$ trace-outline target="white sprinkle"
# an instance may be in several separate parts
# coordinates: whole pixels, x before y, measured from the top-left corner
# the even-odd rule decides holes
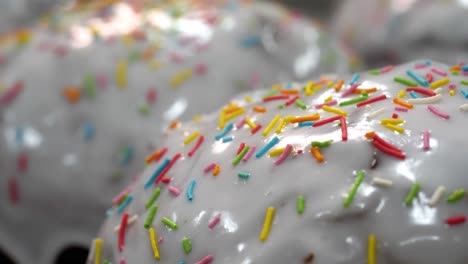
[[[445,187],[441,185],[440,187],[439,185],[433,194],[431,198],[427,203],[429,206],[434,207],[438,202],[443,195],[446,189]]]
[[[459,106],[459,110],[464,112],[467,111],[468,111],[468,104],[464,104]]]
[[[134,223],[138,218],[139,216],[136,214],[134,215],[128,219],[128,220],[127,224],[130,225]],[[114,231],[117,232],[121,231],[120,230],[120,225],[118,225],[114,227]]]
[[[96,239],[93,239],[91,243],[91,246],[89,251],[88,256],[86,263],[94,263],[93,259],[94,257],[96,248],[95,248],[96,243]]]
[[[389,180],[381,178],[375,177],[374,177],[371,182],[372,186],[373,185],[384,187],[389,187],[393,185],[393,182]]]
[[[433,91],[437,94],[441,94],[442,92],[442,87],[440,87],[436,89]]]
[[[384,107],[382,108],[381,108],[377,110],[376,111],[369,114],[368,113],[367,119],[369,120],[378,116],[379,115],[380,115],[386,111],[386,108]]]
[[[437,94],[437,95],[429,97],[421,98],[416,98],[408,99],[408,103],[413,104],[430,104],[439,102],[442,100],[442,96],[441,94]]]

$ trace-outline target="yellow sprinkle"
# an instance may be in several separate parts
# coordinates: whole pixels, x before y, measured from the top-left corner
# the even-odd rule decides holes
[[[120,61],[117,66],[116,73],[116,77],[117,85],[121,88],[126,88],[127,86],[127,63],[124,61]]]
[[[331,88],[334,84],[334,82],[333,81],[329,81],[327,84],[327,88]]]
[[[252,102],[252,98],[249,96],[245,96],[244,100],[248,103]]]
[[[273,207],[269,207],[266,212],[265,218],[262,231],[261,230],[260,239],[261,241],[265,241],[268,237],[271,227],[273,220],[273,219],[275,212],[275,208]]]
[[[312,88],[314,84],[314,82],[312,81],[308,83],[305,88],[305,95],[308,96],[314,95],[312,94],[314,93]]]
[[[393,119],[382,119],[381,118],[380,123],[384,125],[387,124],[391,124],[396,125],[404,123],[404,120],[402,119],[395,119],[391,118]]]
[[[222,129],[225,127],[226,118],[225,117],[225,112],[223,111],[221,111],[218,125],[219,128]]]
[[[276,133],[278,134],[281,133],[283,128],[288,121],[286,118],[283,118],[279,124],[275,132]]]
[[[399,133],[404,133],[405,130],[403,128],[396,125],[390,124],[386,124],[382,125],[389,129],[395,131]]]
[[[328,102],[332,101],[333,97],[331,96],[330,96],[324,100],[324,102]]]
[[[406,95],[406,94],[405,90],[400,90],[398,94],[399,99],[400,98],[404,98]]]
[[[196,131],[194,132],[190,135],[185,138],[184,141],[184,145],[190,144],[194,139],[198,137],[200,133],[198,132],[200,131]]]
[[[226,116],[225,117],[225,121],[229,121],[234,118],[245,113],[247,111],[243,108],[241,108],[237,110]]]
[[[325,105],[323,105],[322,108],[324,111],[337,114],[338,115],[340,115],[344,117],[347,117],[348,113],[340,109],[332,107]]]
[[[176,88],[178,87],[188,80],[192,78],[192,71],[189,69],[185,69],[173,75],[170,81],[171,88]]]
[[[97,239],[95,239],[95,255],[94,264],[100,264],[101,262],[101,256],[103,240],[99,238]]]
[[[151,246],[154,254],[154,258],[157,260],[161,259],[160,258],[160,255],[157,243],[156,237],[157,237],[155,229],[152,226],[148,231],[149,233]]]
[[[315,92],[321,89],[322,89],[323,86],[322,83],[319,83],[315,85],[312,87],[313,92]]]
[[[159,69],[163,66],[162,65],[159,61],[153,60],[149,62],[150,69],[151,68],[155,70],[158,70]]]
[[[370,264],[376,264],[376,239],[374,234],[370,234],[368,237],[368,259],[367,263]]]
[[[431,83],[430,86],[430,88],[435,89],[441,86],[448,84],[450,80],[448,78],[444,78],[444,79],[439,80]]]
[[[193,119],[194,122],[199,122],[201,120],[201,116],[199,115],[195,115]]]
[[[281,117],[281,115],[277,114],[279,115],[276,115],[263,131],[262,134],[263,136],[267,136],[268,134],[273,128]]]
[[[449,91],[449,95],[452,96],[453,96],[457,93],[454,92],[456,91],[452,89],[452,90]]]
[[[245,122],[251,129],[254,129],[256,126],[257,125],[248,118],[247,119],[246,117]]]
[[[122,36],[121,40],[123,44],[127,46],[131,46],[132,45],[134,41],[132,37],[131,39],[131,36],[127,35],[123,35],[125,36]]]
[[[285,148],[279,148],[277,149],[272,150],[269,152],[269,156],[272,157],[278,156],[282,154],[284,152]]]
[[[276,84],[272,85],[272,90],[280,90],[282,86],[282,84]]]

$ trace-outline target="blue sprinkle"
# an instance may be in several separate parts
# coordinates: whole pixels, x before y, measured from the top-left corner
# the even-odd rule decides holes
[[[193,190],[196,184],[196,183],[195,179],[192,179],[187,190],[187,198],[190,202],[191,201],[193,200]]]
[[[252,48],[260,45],[261,40],[259,36],[253,35],[249,36],[247,36],[242,39],[241,42],[242,47],[247,48]]]
[[[468,99],[468,90],[466,89],[462,89],[461,92],[465,99]]]
[[[314,122],[312,121],[305,121],[307,122],[302,122],[298,123],[298,126],[301,127],[309,126],[313,126]]]
[[[121,205],[117,208],[117,211],[119,214],[123,212],[128,205],[129,204],[130,204],[133,199],[133,196],[131,195],[129,195],[126,200],[123,201]]]
[[[360,77],[359,73],[355,73],[352,77],[352,78],[349,84],[352,85],[353,85],[357,82]]]
[[[233,129],[233,123],[229,123],[220,133],[215,136],[215,140],[218,140],[222,138]]]
[[[260,158],[261,157],[270,149],[279,142],[279,138],[275,136],[272,140],[271,140],[256,153],[256,158]]]
[[[250,178],[251,174],[247,172],[239,172],[238,175],[238,177],[246,180]]]
[[[15,140],[18,145],[23,145],[24,141],[24,129],[21,127],[16,127],[15,132]]]
[[[232,136],[228,137],[223,138],[222,142],[225,143],[230,142],[234,139],[233,138]]]
[[[427,66],[432,66],[432,61],[430,60],[426,60],[425,63]]]
[[[429,82],[413,70],[409,69],[408,71],[407,69],[407,74],[411,77],[417,82],[424,87],[428,87],[429,86]]]
[[[90,140],[94,138],[95,134],[95,126],[90,122],[85,122],[83,125],[83,135],[85,140]]]
[[[284,86],[285,89],[292,89],[293,88],[292,83],[286,83]]]
[[[113,214],[114,213],[112,209],[108,209],[108,211],[107,209],[105,213],[107,217],[111,217]]]
[[[122,166],[125,166],[130,164],[133,159],[134,155],[134,150],[132,146],[128,145],[124,147],[122,151],[122,154],[120,162]]]
[[[468,72],[468,65],[464,65],[460,68],[462,68],[462,70],[466,72],[467,70]]]
[[[410,96],[415,99],[420,97],[413,91],[410,91]]]
[[[187,264],[183,261],[180,261],[179,264]]]
[[[168,158],[166,158],[163,163],[162,163],[160,167],[157,168],[157,169],[154,173],[148,180],[145,184],[144,187],[144,189],[146,189],[150,187],[154,182],[155,180],[164,169],[170,162],[170,159]]]

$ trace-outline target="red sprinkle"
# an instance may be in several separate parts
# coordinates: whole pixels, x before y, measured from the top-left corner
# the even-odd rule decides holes
[[[25,172],[27,170],[28,166],[28,157],[26,153],[19,153],[17,157],[17,171],[20,172]]]
[[[448,218],[446,219],[446,223],[449,225],[454,225],[461,224],[466,222],[466,217],[462,215],[461,216],[457,216]]]
[[[433,81],[433,77],[431,73],[427,73],[426,76],[427,81],[430,83]]]
[[[259,123],[256,127],[251,130],[251,134],[253,135],[254,134],[262,128],[262,125],[260,124]]]
[[[166,173],[170,170],[175,163],[182,155],[181,153],[177,153],[172,159],[170,162],[164,169],[158,177],[156,178],[155,183],[159,183],[164,177]]]
[[[169,184],[171,182],[171,178],[168,178],[166,177],[162,179],[161,182],[165,184]]]
[[[371,98],[370,99],[357,103],[357,105],[355,106],[360,107],[377,102],[383,100],[387,99],[387,96],[385,95],[381,95],[373,98]]]
[[[376,148],[387,154],[395,157],[396,158],[404,160],[406,157],[404,154],[392,148],[387,147],[383,145],[383,144],[379,142],[374,140],[372,143]]]
[[[292,104],[298,99],[299,99],[299,96],[297,95],[295,96],[286,102],[285,105],[288,106]]]
[[[14,205],[15,205],[18,203],[19,199],[19,190],[16,178],[14,177],[10,177],[8,181],[8,190],[10,202]]]
[[[341,117],[340,119],[342,135],[342,140],[345,141],[348,139],[348,134],[346,120],[344,117]]]
[[[339,116],[335,116],[328,118],[317,121],[313,124],[313,127],[316,127],[324,125],[341,119],[343,117],[338,115]]]
[[[13,102],[18,96],[22,91],[24,86],[22,81],[17,81],[13,86],[0,97],[0,105],[7,106]]]
[[[236,153],[238,156],[243,149],[244,149],[245,145],[245,144],[246,143],[242,142],[239,147]]]
[[[393,119],[397,119],[398,118],[398,114],[394,113],[393,112],[392,117]]]
[[[375,133],[373,137],[374,141],[375,141],[386,147],[387,148],[395,150],[393,151],[401,152],[401,150],[395,146],[389,143],[380,137],[376,134]]]
[[[263,102],[267,102],[276,100],[280,100],[289,99],[289,95],[285,94],[279,94],[281,95],[276,95],[265,97],[263,98]]]
[[[204,136],[202,135],[200,135],[196,143],[193,148],[189,151],[188,155],[189,157],[193,156],[193,155],[198,149],[200,147],[204,140]]]
[[[123,217],[122,218],[119,231],[118,244],[119,251],[122,252],[124,248],[125,241],[125,234],[126,228],[128,221],[128,217],[129,217],[128,213],[124,213]]]
[[[409,92],[412,91],[429,96],[435,96],[436,94],[435,92],[429,89],[418,87],[409,87],[405,90]]]
[[[157,96],[157,92],[155,88],[149,88],[146,94],[146,102],[149,104],[153,104],[155,101]]]

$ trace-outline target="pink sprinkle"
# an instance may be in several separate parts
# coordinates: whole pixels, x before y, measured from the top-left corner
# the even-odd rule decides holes
[[[158,244],[162,244],[164,242],[164,238],[161,236],[160,238],[159,236],[158,243]]]
[[[352,94],[358,87],[360,84],[358,83],[353,84],[348,90],[347,90],[342,93],[341,97],[345,97]]]
[[[201,75],[206,73],[208,68],[207,67],[205,64],[198,64],[194,66],[194,72],[197,74]]]
[[[246,118],[242,118],[236,125],[236,128],[239,129],[245,124],[245,122]]]
[[[179,196],[180,194],[180,190],[177,188],[173,186],[169,186],[168,188],[169,192],[176,196]]]
[[[386,73],[392,70],[393,68],[393,66],[391,65],[389,65],[385,67],[380,70],[381,73]]]
[[[216,165],[215,163],[212,163],[210,164],[204,168],[204,173],[207,173],[211,171]]]
[[[126,260],[125,257],[122,257],[120,260],[120,264],[126,264]]]
[[[23,152],[23,153],[18,154],[17,159],[17,168],[18,172],[25,172],[27,170],[28,166],[28,158],[27,154]]]
[[[427,107],[429,111],[430,111],[436,115],[445,119],[449,119],[450,117],[449,115],[441,111],[435,107],[431,105],[430,105]]]
[[[209,47],[209,43],[197,43],[195,46],[195,51],[199,52],[206,51]]]
[[[66,55],[66,48],[63,46],[56,46],[53,51],[55,55],[57,55],[59,57],[64,57],[62,56]]]
[[[112,203],[113,205],[117,205],[124,197],[126,195],[132,191],[133,190],[133,186],[129,186],[127,187],[120,193],[115,197],[112,199]]]
[[[456,89],[456,85],[453,83],[449,84],[449,88],[448,86],[449,90],[453,90]]]
[[[17,181],[15,177],[10,177],[8,181],[8,190],[10,201],[13,205],[16,205],[18,203],[19,199],[19,191]]]
[[[206,256],[201,260],[200,261],[195,263],[196,264],[208,264],[212,262],[213,261],[213,257],[212,255],[208,255]]]
[[[247,162],[253,154],[255,152],[256,148],[255,146],[252,146],[246,154],[243,159],[244,162]]]
[[[179,64],[179,63],[183,63],[184,61],[184,60],[183,56],[177,53],[173,52],[170,54],[170,58],[172,62]]]
[[[218,214],[209,222],[208,226],[211,230],[212,229],[220,222],[221,218],[221,214]]]
[[[7,106],[13,102],[23,90],[23,83],[22,81],[18,81],[7,91],[6,91],[4,95],[0,97],[0,105]]]
[[[153,104],[155,102],[157,94],[157,92],[155,88],[149,88],[147,91],[146,96],[146,100],[148,104]]]
[[[463,71],[463,76],[468,76],[468,71]]]
[[[0,54],[0,65],[2,65],[6,64],[7,60],[6,56],[2,54]]]
[[[460,66],[464,66],[465,65],[465,61],[463,60],[461,60],[459,64]]]
[[[336,105],[337,103],[337,102],[334,98],[334,100],[320,104],[318,104],[314,107],[317,109],[321,109],[323,106],[327,105],[325,106],[329,106]]]
[[[139,174],[135,174],[132,178],[132,180],[130,180],[134,183],[137,182],[141,175]]]
[[[424,130],[422,134],[423,138],[423,150],[427,151],[430,150],[430,146],[429,141],[430,143],[429,136],[429,132],[428,130]]]
[[[287,158],[289,154],[292,150],[292,146],[290,144],[286,144],[288,145],[286,146],[284,151],[283,152],[279,157],[274,163],[277,165],[279,165]]]
[[[103,74],[99,74],[98,76],[97,74],[97,83],[99,87],[100,88],[102,89],[100,90],[106,90],[108,83],[107,77]]]
[[[439,69],[434,67],[434,68],[431,69],[432,72],[441,76],[445,76],[443,77],[447,76],[447,73]]]
[[[408,109],[404,107],[397,106],[396,108],[395,106],[395,111],[406,112],[408,112]]]
[[[414,68],[417,69],[422,69],[427,67],[427,65],[425,64],[416,64]]]
[[[255,74],[254,72],[250,78],[249,82],[249,86],[252,88],[256,87],[259,84],[260,80],[260,73],[259,75],[256,71]]]

